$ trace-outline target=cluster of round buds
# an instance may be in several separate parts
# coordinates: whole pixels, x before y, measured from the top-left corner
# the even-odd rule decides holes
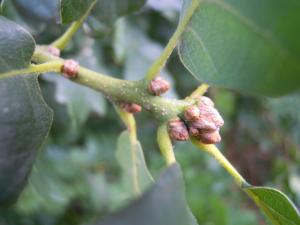
[[[224,121],[219,113],[214,107],[214,103],[208,97],[202,96],[199,100],[197,106],[192,106],[186,109],[184,115],[188,125],[189,129],[189,134],[199,140],[205,144],[212,144],[217,143],[221,141],[221,137],[219,133],[220,128],[224,125]]]
[[[77,77],[78,72],[79,68],[79,64],[75,60],[69,59],[70,60],[66,60],[65,59],[64,64],[61,71],[62,71],[62,72],[65,76],[65,77],[69,78],[73,78]]]
[[[184,122],[179,118],[176,118],[169,121],[168,126],[168,132],[172,140],[181,141],[185,141],[189,139],[189,133],[187,128]]]
[[[140,105],[133,103],[121,103],[120,105],[123,110],[129,113],[137,113],[141,112],[142,108]]]
[[[157,77],[150,81],[149,88],[148,86],[149,91],[152,95],[159,96],[168,91],[170,87],[170,85],[168,81],[160,77]]]

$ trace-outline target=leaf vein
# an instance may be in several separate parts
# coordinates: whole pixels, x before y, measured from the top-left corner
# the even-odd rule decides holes
[[[201,46],[208,57],[209,60],[214,69],[216,74],[220,74],[213,59],[212,58],[208,50],[205,45],[200,36],[192,27],[188,26],[187,28],[187,32],[188,31],[194,36]]]

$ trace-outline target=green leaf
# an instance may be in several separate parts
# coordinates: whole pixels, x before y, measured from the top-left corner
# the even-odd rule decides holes
[[[36,75],[24,75],[24,77],[13,78],[0,80],[0,95],[1,99],[0,104],[0,207],[12,202],[17,198],[24,187],[40,147],[48,133],[52,120],[52,112],[45,103],[41,95]],[[0,16],[0,73],[15,69],[19,69],[28,66],[35,47],[34,41],[30,34],[22,28],[14,23]]]
[[[299,2],[292,0],[280,1],[282,0],[267,0],[263,1],[257,0],[248,1],[244,0],[205,0],[197,2],[199,0],[185,0],[180,20],[184,20],[191,11],[190,6],[194,3],[194,12],[189,22],[185,28],[179,48],[181,59],[186,67],[199,81],[207,83],[211,85],[230,89],[252,94],[259,95],[275,96],[289,93],[300,88],[300,34],[299,30],[300,6]]]
[[[2,1],[0,1],[0,14],[4,13],[3,12],[3,10],[4,0]]]
[[[197,223],[187,206],[184,194],[184,187],[183,180],[180,168],[178,164],[173,164],[160,176],[156,184],[152,187],[140,198],[136,200],[127,207],[114,214],[111,215],[95,223],[95,225],[115,225],[119,224],[126,225],[167,225],[196,225]]]
[[[104,24],[111,25],[120,17],[133,12],[141,8],[145,4],[145,0],[98,0],[93,10],[92,15],[98,19]],[[68,23],[79,19],[83,15],[84,15],[87,10],[90,6],[95,0],[60,0],[60,7],[61,23]]]
[[[14,0],[12,2],[18,11],[22,16],[24,20],[36,20],[35,23],[46,22],[55,21],[57,18],[58,14],[57,10],[59,2],[59,0],[42,0],[44,1],[37,0],[33,0],[29,1],[25,0]]]
[[[60,12],[61,22],[64,23],[69,23],[79,19],[83,16],[88,9],[95,0],[60,0]]]
[[[33,54],[35,47],[35,42],[31,35],[24,29],[13,22],[9,20],[2,16],[0,16],[0,73],[1,73],[15,69],[23,68],[29,66],[31,58]]]
[[[131,198],[141,194],[149,185],[153,183],[153,179],[146,165],[142,148],[139,142],[131,143],[130,137],[128,132],[124,131],[120,136],[118,140],[117,147],[116,156],[118,161],[121,166],[123,173],[122,177],[123,179],[123,184],[125,188],[127,194],[127,198]]]
[[[0,105],[0,205],[7,204],[15,200],[25,186],[27,179],[35,160],[38,150],[45,139],[48,133],[52,120],[52,112],[44,102],[40,92],[36,76],[32,75],[25,78],[13,78],[0,81],[0,94],[1,98]]]
[[[279,191],[273,188],[263,187],[250,187],[244,189],[255,202],[257,205],[267,216],[273,223],[275,225],[296,225],[300,224],[300,215],[294,204],[290,201],[286,195]]]
[[[119,17],[124,16],[138,10],[142,7],[143,7],[146,1],[144,0],[100,0],[96,5],[93,11],[93,15],[97,18],[103,23],[109,26],[111,26]]]

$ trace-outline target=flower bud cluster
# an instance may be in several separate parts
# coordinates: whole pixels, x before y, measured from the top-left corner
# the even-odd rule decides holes
[[[217,143],[221,141],[221,137],[219,132],[220,128],[224,125],[224,121],[219,112],[215,109],[214,104],[210,98],[202,96],[196,105],[191,106],[185,110],[184,114],[184,118],[185,122],[177,118],[175,122],[173,120],[169,122],[169,131],[170,137],[174,140],[182,141],[187,140],[189,136],[194,137],[200,141],[205,144],[213,144]]]

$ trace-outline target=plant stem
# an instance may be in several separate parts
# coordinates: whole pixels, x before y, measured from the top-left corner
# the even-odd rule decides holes
[[[180,21],[178,26],[176,30],[170,39],[168,43],[162,53],[159,57],[152,65],[148,71],[145,79],[149,81],[156,77],[164,66],[167,60],[170,56],[177,44],[180,37],[185,30],[185,29],[193,14],[198,7],[201,1],[197,0],[192,0],[191,6],[190,6],[185,15]]]
[[[192,139],[193,144],[194,144],[200,149],[204,151],[213,156],[234,179],[237,185],[242,188],[249,185],[246,181],[233,166],[221,152],[215,145],[207,145],[202,143],[195,139]]]
[[[204,95],[207,91],[209,87],[209,85],[205,84],[203,84],[199,86],[188,98],[190,98],[195,99],[200,97]]]
[[[125,111],[121,108],[117,106],[115,106],[115,108],[118,114],[122,120],[123,122],[126,126],[132,140],[132,141],[136,142],[137,140],[136,122],[134,117],[133,114],[129,113]]]
[[[132,183],[134,191],[134,193],[136,197],[141,196],[142,192],[139,185],[138,178],[137,157],[136,159],[137,151],[137,140],[136,123],[133,114],[129,113],[128,113],[116,105],[115,108],[120,117],[126,126],[129,134],[130,140],[131,149],[132,167]]]
[[[160,121],[166,121],[171,119],[177,116],[182,113],[185,108],[193,104],[193,100],[180,100],[170,99],[158,96],[154,96],[148,93],[148,89],[147,84],[144,80],[138,81],[132,81],[117,79],[107,75],[101,74],[96,72],[80,66],[78,72],[77,77],[70,80],[91,88],[98,91],[102,92],[106,97],[115,102],[127,102],[136,103],[142,106],[146,110],[150,112]],[[36,52],[35,52],[33,57],[33,61],[37,63],[42,63],[52,61],[59,61],[63,64],[64,60],[60,58],[52,56],[52,55],[37,48]]]
[[[63,65],[63,62],[61,61],[50,61],[52,62],[47,62],[42,64],[36,65],[31,65],[27,68],[18,70],[13,70],[8,72],[2,73],[0,73],[0,80],[3,79],[10,78],[23,75],[30,74],[39,74],[49,72],[54,72],[58,73],[61,72],[61,69]]]
[[[65,33],[51,44],[51,45],[56,47],[61,50],[65,49],[68,44],[71,40],[74,35],[81,26],[85,20],[89,15],[92,9],[95,5],[97,1],[95,0],[90,6],[84,15],[78,20],[72,23],[69,28],[65,31]]]
[[[167,123],[164,123],[160,125],[157,132],[157,141],[161,152],[164,157],[167,164],[168,165],[170,165],[176,162],[176,158],[175,157],[171,140],[168,133],[167,127]]]

